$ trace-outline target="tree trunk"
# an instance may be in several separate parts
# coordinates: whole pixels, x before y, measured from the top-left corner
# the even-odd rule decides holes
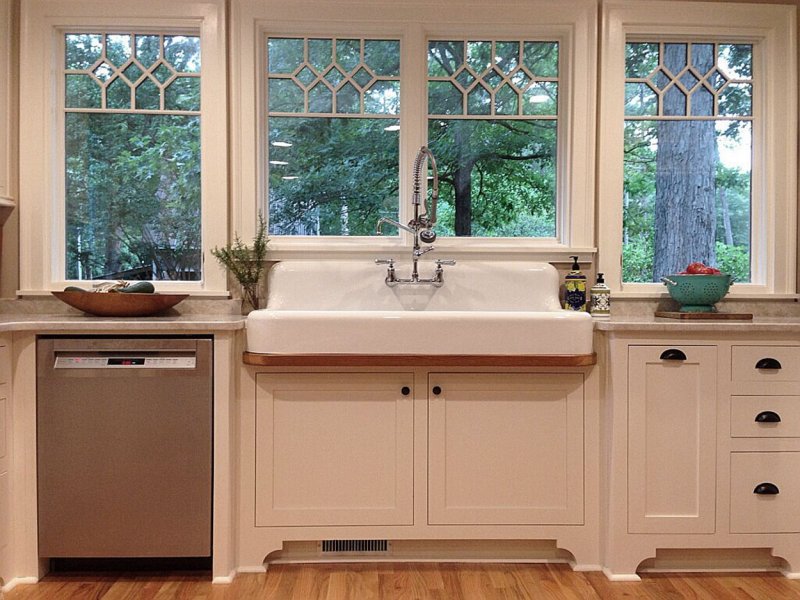
[[[457,152],[457,161],[453,175],[455,199],[455,236],[471,236],[472,206],[472,171],[474,160],[470,153],[471,149],[469,145],[469,131],[464,131],[471,125],[455,123],[454,142]]]
[[[727,191],[724,187],[719,190],[719,192],[725,238],[726,245],[730,246],[734,245],[731,221],[729,204],[727,196]]]
[[[472,187],[471,164],[461,165],[455,170],[454,175],[455,203],[455,236],[471,236],[471,203]]]
[[[662,276],[682,271],[690,262],[700,261],[709,264],[715,264],[715,176],[717,160],[717,151],[714,121],[670,121],[664,120],[658,122],[658,148],[656,162],[655,237],[655,250],[653,280],[658,282]],[[685,115],[684,100],[680,94],[664,94],[664,115]],[[695,94],[693,114],[711,114],[707,107],[697,106],[706,97]],[[675,62],[676,58],[669,56],[670,49],[677,50],[680,45],[666,44],[665,63]]]

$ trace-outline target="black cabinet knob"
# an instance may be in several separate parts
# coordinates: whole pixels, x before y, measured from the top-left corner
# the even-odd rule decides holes
[[[755,367],[756,369],[777,370],[782,368],[781,364],[776,358],[766,357],[761,359],[756,363]]]
[[[411,390],[410,389],[408,386],[404,386],[401,388],[401,392],[403,396],[407,396],[409,395]]]
[[[761,411],[755,418],[755,422],[760,423],[778,423],[782,421],[780,415],[773,411]]]
[[[779,489],[774,483],[765,482],[757,485],[752,493],[762,495],[775,495],[779,494]]]
[[[433,386],[432,389],[432,393],[435,395],[437,395],[441,394],[441,390],[442,391],[440,386]]]
[[[680,361],[687,360],[687,357],[685,353],[679,349],[672,348],[664,351],[660,356],[660,360],[671,360]]]

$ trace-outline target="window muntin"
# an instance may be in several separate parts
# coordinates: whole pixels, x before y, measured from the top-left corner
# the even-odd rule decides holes
[[[718,266],[741,282],[751,281],[751,218],[753,134],[753,44],[672,40],[668,42],[628,41],[625,47],[625,106],[622,273],[622,282],[660,281],[662,276],[683,270],[689,262],[699,261]]]
[[[459,236],[556,238],[557,197],[559,86],[559,43],[549,41],[501,40],[435,40],[428,41],[428,143],[437,158],[440,184],[439,235]]]
[[[200,149],[200,38],[196,35],[104,32],[100,33],[64,33],[64,87],[66,279],[117,279],[202,280]]]
[[[400,43],[398,39],[268,37],[267,42],[267,144],[269,227],[270,235],[311,236],[374,236],[375,225],[381,216],[398,219],[400,79]]]

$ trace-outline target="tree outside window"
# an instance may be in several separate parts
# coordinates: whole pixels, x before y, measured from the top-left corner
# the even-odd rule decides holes
[[[200,37],[189,35],[122,33],[65,33],[64,85],[66,196],[66,279],[110,279],[198,280],[202,279],[200,149]]]
[[[636,41],[626,43],[623,230],[623,282],[659,281],[662,276],[682,271],[689,262],[700,261],[730,273],[741,283],[751,280],[751,178],[753,115],[753,48],[751,44],[723,43],[707,41],[675,42]]]
[[[556,238],[557,140],[558,134],[559,46],[556,42],[510,40],[431,40],[428,45],[428,140],[439,166],[440,196],[438,232],[442,235],[459,236]]]
[[[320,38],[290,38],[270,37],[267,41],[267,78],[269,205],[269,231],[271,235],[314,236],[369,236],[375,234],[375,227],[380,217],[386,216],[396,220],[398,215],[399,164],[400,40]]]

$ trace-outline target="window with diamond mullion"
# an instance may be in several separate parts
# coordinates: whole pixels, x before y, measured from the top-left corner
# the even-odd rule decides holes
[[[398,208],[400,77],[400,40],[359,38],[268,37],[266,41],[268,140],[268,217],[270,234],[292,236],[374,236],[376,222],[383,215],[397,220]]]
[[[751,192],[753,109],[753,45],[696,40],[692,41],[631,41],[626,44],[623,251],[623,282],[659,281],[663,276],[682,271],[690,262],[703,262],[730,273],[740,282],[750,282]]]
[[[94,32],[64,34],[64,92],[66,259],[66,280],[116,279],[202,280],[200,149],[200,107],[201,60],[199,35]]]
[[[559,93],[559,43],[550,41],[504,40],[429,40],[428,45],[428,140],[440,169],[440,203],[438,232],[442,235],[505,238],[557,238],[557,197]]]

